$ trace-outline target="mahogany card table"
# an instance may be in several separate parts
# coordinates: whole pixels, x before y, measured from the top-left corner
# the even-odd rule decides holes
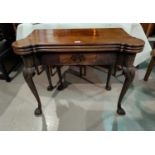
[[[108,66],[108,71],[106,85],[106,90],[111,90],[110,78],[112,73],[112,70],[117,68],[122,69],[125,79],[123,86],[118,99],[117,108],[117,113],[120,115],[125,115],[125,111],[122,107],[121,103],[124,96],[134,78],[135,72],[135,68],[133,65],[136,54],[142,51],[144,46],[144,41],[140,39],[131,36],[122,29],[120,28],[89,28],[84,29],[42,29],[34,30],[30,35],[23,39],[16,41],[12,44],[13,49],[16,54],[22,56],[24,64],[23,73],[24,78],[35,97],[37,101],[38,105],[35,111],[35,115],[42,115],[42,107],[38,92],[33,81],[34,71],[34,67],[41,65],[45,67],[49,84],[48,91],[53,89],[51,76],[50,75],[48,66],[56,66],[58,75],[59,77],[58,90],[64,89],[64,85],[63,78],[61,74],[61,66],[66,65],[74,65],[83,66],[87,65],[96,66]]]

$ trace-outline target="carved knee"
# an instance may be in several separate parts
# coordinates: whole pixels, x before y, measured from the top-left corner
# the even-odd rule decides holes
[[[25,79],[25,80],[29,80],[28,79],[33,77],[35,72],[34,73],[34,69],[32,68],[26,68],[24,67],[23,71],[23,75]]]
[[[125,77],[128,81],[132,82],[134,78],[136,69],[134,68],[136,67],[123,67],[122,70],[123,68],[123,72],[125,76]]]

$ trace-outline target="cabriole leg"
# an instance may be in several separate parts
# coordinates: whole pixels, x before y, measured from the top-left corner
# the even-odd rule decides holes
[[[144,81],[148,81],[148,79],[150,75],[152,70],[155,63],[155,58],[153,57],[152,57],[148,67],[147,70],[146,75],[145,73]]]
[[[25,80],[29,87],[36,99],[38,103],[38,107],[36,108],[35,112],[34,112],[36,116],[38,116],[42,114],[42,108],[40,99],[36,88],[32,78],[34,74],[34,69],[32,68],[24,68],[23,71],[23,75]]]
[[[113,67],[113,65],[109,66],[107,80],[106,85],[105,89],[106,87],[106,90],[111,90],[110,78],[111,78]]]
[[[46,73],[49,84],[49,86],[47,88],[48,92],[49,91],[53,90],[53,86],[52,83],[49,69],[50,69],[48,65],[46,65],[45,68]]]
[[[64,89],[64,85],[62,76],[61,71],[61,66],[58,66],[56,67],[59,79],[58,91],[59,90],[63,90]]]
[[[125,80],[120,94],[117,107],[117,113],[120,115],[125,115],[125,110],[121,107],[121,103],[124,96],[133,80],[135,75],[135,68],[133,67],[123,67],[122,70],[123,68],[123,72],[125,76]]]

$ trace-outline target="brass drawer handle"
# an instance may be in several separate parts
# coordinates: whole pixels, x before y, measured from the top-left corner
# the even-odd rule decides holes
[[[85,58],[83,54],[74,54],[71,56],[71,60],[77,63],[79,63],[85,60]]]

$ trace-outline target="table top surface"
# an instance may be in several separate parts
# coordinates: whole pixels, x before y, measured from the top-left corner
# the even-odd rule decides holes
[[[58,47],[56,48],[63,46],[67,47],[69,46],[74,48],[74,49],[79,47],[81,46],[86,47],[94,46],[111,47],[126,46],[126,48],[132,48],[132,50],[136,49],[136,52],[140,52],[143,48],[144,44],[144,41],[140,39],[131,36],[127,33],[121,28],[88,28],[84,29],[42,29],[34,30],[29,36],[24,39],[19,40],[14,42],[12,46],[16,50],[31,50],[32,47],[35,48],[39,47],[52,49]]]

